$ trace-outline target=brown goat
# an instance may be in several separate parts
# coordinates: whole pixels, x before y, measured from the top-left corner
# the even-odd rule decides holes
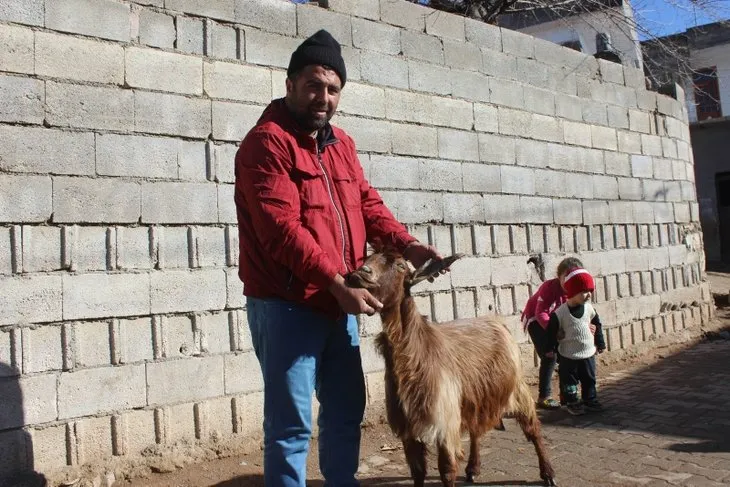
[[[372,254],[360,268],[348,276],[349,286],[369,289],[384,305],[380,312],[383,328],[377,339],[377,345],[385,361],[385,376],[387,419],[393,431],[402,441],[415,487],[423,487],[426,475],[426,455],[428,446],[435,444],[438,450],[438,467],[444,487],[455,487],[458,462],[464,455],[461,446],[461,433],[469,432],[470,450],[466,472],[468,482],[480,473],[479,438],[488,431],[500,425],[503,413],[512,413],[529,441],[534,444],[539,462],[540,475],[546,485],[555,485],[553,468],[547,458],[539,421],[531,393],[523,377],[518,347],[508,330],[495,316],[458,320],[434,326],[423,316],[419,314],[410,292],[410,287],[434,275],[461,256],[453,256],[413,272],[400,254],[388,251]]]

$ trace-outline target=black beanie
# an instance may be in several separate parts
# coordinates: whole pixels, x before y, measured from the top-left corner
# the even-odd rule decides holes
[[[290,62],[286,73],[290,77],[295,73],[306,66],[314,64],[330,66],[338,75],[344,88],[346,80],[346,70],[345,63],[341,55],[341,48],[338,42],[334,39],[330,33],[323,29],[321,29],[303,42],[299,46],[292,54]]]

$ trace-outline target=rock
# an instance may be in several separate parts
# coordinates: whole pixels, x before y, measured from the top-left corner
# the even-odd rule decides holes
[[[150,468],[152,472],[159,473],[168,473],[173,472],[177,470],[175,463],[171,459],[163,458],[151,465]]]
[[[370,457],[366,460],[369,464],[375,467],[380,467],[390,462],[391,461],[387,458],[380,456],[376,455]]]

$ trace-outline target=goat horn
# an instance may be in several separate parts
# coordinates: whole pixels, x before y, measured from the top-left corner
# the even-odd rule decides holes
[[[461,252],[439,260],[430,259],[416,270],[413,275],[410,284],[412,286],[421,282],[426,279],[433,277],[438,277],[443,270],[448,268],[457,260],[465,256]]]

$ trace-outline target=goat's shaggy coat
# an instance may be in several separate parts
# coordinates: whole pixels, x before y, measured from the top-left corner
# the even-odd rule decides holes
[[[385,361],[385,377],[387,417],[392,430],[402,441],[415,486],[423,486],[426,474],[426,448],[431,445],[437,445],[439,469],[444,487],[455,486],[457,461],[464,457],[461,445],[461,433],[466,430],[470,437],[470,451],[466,472],[468,481],[480,473],[480,465],[478,440],[485,433],[499,424],[504,413],[512,413],[537,452],[541,478],[549,485],[553,485],[554,472],[546,455],[534,402],[523,377],[518,346],[505,326],[496,318],[485,317],[453,321],[435,326],[419,313],[409,291],[410,286],[427,276],[412,275],[401,256],[393,253],[376,253],[369,257],[363,266],[349,277],[350,285],[369,288],[384,306],[380,313],[384,329],[377,339],[377,345]]]

